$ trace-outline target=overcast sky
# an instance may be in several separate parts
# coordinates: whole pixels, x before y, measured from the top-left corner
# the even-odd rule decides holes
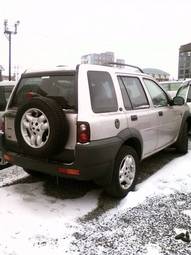
[[[191,18],[191,0],[5,0],[0,0],[0,64],[7,69],[8,63],[8,41],[4,35],[4,19],[8,19],[10,29],[16,20],[20,20],[20,24],[18,28],[18,34],[12,37],[12,62],[13,66],[19,66],[21,70],[32,67],[48,65],[73,64],[80,63],[80,57],[85,54],[94,53],[98,53],[106,51],[113,51],[116,57],[124,58],[127,63],[139,66],[143,68],[148,67],[163,69],[177,79],[178,61],[178,52],[180,45],[191,42],[191,34],[190,30]]]

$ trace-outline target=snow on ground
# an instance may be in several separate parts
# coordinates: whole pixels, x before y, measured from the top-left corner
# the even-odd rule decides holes
[[[155,255],[160,254],[186,254],[191,254],[191,243],[185,243],[181,240],[175,240],[176,235],[187,230],[191,233],[191,221],[190,217],[191,205],[191,151],[189,153],[172,161],[152,176],[142,183],[136,186],[136,191],[130,193],[121,201],[117,207],[96,218],[90,218],[89,221],[81,219],[82,225],[75,234],[76,239],[73,243],[80,255],[81,254],[151,254]]]
[[[23,169],[17,166],[11,166],[3,170],[0,170],[0,187],[10,184],[12,184],[14,181],[19,180],[27,176],[27,174],[22,170]]]
[[[10,173],[7,179],[1,180],[0,186],[7,184],[9,185],[0,189],[0,254],[14,254],[12,255],[21,254],[62,254],[68,250],[68,246],[72,238],[73,231],[76,227],[76,219],[86,214],[97,207],[97,199],[99,191],[93,191],[89,192],[83,197],[75,199],[58,199],[54,197],[50,197],[44,194],[42,182],[30,183],[26,183],[10,185],[10,179],[17,181],[27,176],[19,167],[18,172],[14,179],[13,176],[14,167],[10,167]],[[8,176],[7,169],[0,172],[1,175]],[[58,250],[54,249],[59,246]]]
[[[136,186],[136,192],[130,192],[127,197],[123,199],[120,205],[120,209],[132,206],[136,206],[139,203],[144,201],[146,197],[158,195],[166,195],[171,194],[176,192],[185,193],[191,192],[191,151],[184,156],[177,158],[173,160],[152,176],[142,183]]]
[[[125,198],[120,201],[116,207],[101,214],[96,215],[95,212],[100,199],[103,195],[99,189],[87,191],[83,196],[76,198],[58,198],[53,195],[46,195],[42,180],[30,183],[18,182],[27,176],[21,169],[14,166],[0,172],[0,255],[6,255],[45,254],[49,255],[78,254],[127,254],[131,255],[144,254],[152,255],[165,254],[191,254],[191,244],[179,240],[175,240],[175,235],[181,232],[188,230],[191,234],[191,169],[190,165],[191,159],[191,151],[187,154],[173,160],[157,172],[142,183],[137,185],[135,191],[129,193]]]

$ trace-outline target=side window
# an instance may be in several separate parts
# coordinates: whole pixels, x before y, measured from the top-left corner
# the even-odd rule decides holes
[[[189,86],[189,89],[187,97],[187,102],[191,102],[191,86]]]
[[[144,79],[144,82],[151,97],[153,102],[154,106],[158,107],[163,106],[167,106],[168,104],[168,100],[166,95],[162,89],[161,89],[159,85],[158,85],[153,81],[148,79]]]
[[[140,81],[137,77],[131,77],[121,76],[120,79],[121,79],[124,86],[130,99],[132,105],[134,109],[144,108],[148,108],[149,106],[149,104],[145,93],[142,85]]]
[[[88,71],[88,78],[90,93],[91,102],[92,108],[95,113],[108,112],[114,112],[118,110],[118,105],[113,82],[109,73],[108,72],[98,71]]]
[[[180,82],[174,82],[172,83],[171,84],[171,91],[177,91],[179,88],[181,84]]]
[[[129,97],[127,93],[127,91],[125,87],[121,77],[118,77],[118,80],[122,95],[124,106],[127,110],[133,109],[132,108],[132,107]]]

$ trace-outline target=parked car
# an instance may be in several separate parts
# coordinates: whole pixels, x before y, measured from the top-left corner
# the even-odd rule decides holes
[[[191,79],[189,80],[187,80],[183,82],[181,87],[178,90],[176,94],[178,96],[179,96],[183,97],[185,101],[189,106],[190,111],[191,113]]]
[[[191,78],[190,80],[188,79],[186,80],[182,83],[182,85],[177,92],[177,96],[179,96],[183,97],[185,101],[189,107],[190,113],[191,115]],[[191,134],[191,128],[189,131],[189,134]]]
[[[2,128],[2,116],[4,113],[8,100],[13,89],[16,84],[16,81],[0,81],[0,131]],[[4,161],[2,157],[1,152],[0,153],[0,169],[7,165],[7,162]]]
[[[178,81],[171,80],[173,81],[167,81],[161,82],[159,83],[162,88],[173,98],[176,94],[177,90],[179,89],[183,82],[182,80],[176,80]]]
[[[109,194],[116,197],[124,197],[135,185],[140,166],[140,161],[167,147],[172,146],[180,153],[186,153],[188,149],[187,129],[191,122],[188,106],[184,102],[184,98],[176,97],[172,100],[150,76],[136,70],[130,71],[126,69],[96,65],[80,64],[75,69],[63,67],[48,70],[26,71],[22,76],[10,98],[4,117],[4,133],[0,135],[0,140],[5,160],[11,163],[22,167],[28,174],[35,175],[39,172],[69,178],[84,180],[94,180],[97,184],[102,185]]]
[[[1,117],[5,110],[8,100],[13,89],[16,84],[16,81],[0,81],[0,117]],[[2,123],[0,120],[0,128],[2,124]]]

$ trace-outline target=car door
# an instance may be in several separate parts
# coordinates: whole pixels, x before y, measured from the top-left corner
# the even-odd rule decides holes
[[[157,148],[159,149],[166,146],[174,141],[177,135],[181,121],[182,117],[181,118],[181,114],[178,110],[177,106],[172,106],[169,104],[169,100],[167,95],[166,94],[157,83],[150,79],[144,78],[143,80],[152,99],[153,105],[154,106],[159,125],[158,126],[158,139]]]
[[[143,144],[143,159],[147,155],[152,153],[155,149],[157,144],[158,139],[157,134],[158,120],[155,111],[151,108],[147,97],[141,82],[138,77],[130,76],[125,76],[119,75],[118,79],[121,90],[124,103],[125,110],[128,126],[131,130],[135,130],[140,133],[142,138]]]

